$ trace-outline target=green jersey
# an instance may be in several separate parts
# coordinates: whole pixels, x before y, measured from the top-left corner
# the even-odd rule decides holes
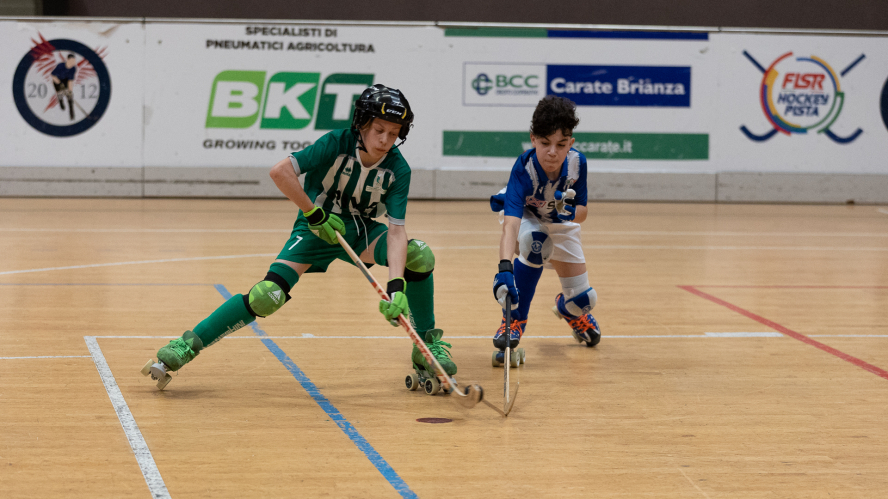
[[[387,214],[391,224],[404,225],[411,170],[398,149],[393,147],[380,161],[373,165],[363,165],[360,160],[355,136],[350,129],[330,131],[309,147],[291,154],[290,159],[297,175],[305,174],[304,189],[311,201],[327,212],[349,217],[376,218]]]

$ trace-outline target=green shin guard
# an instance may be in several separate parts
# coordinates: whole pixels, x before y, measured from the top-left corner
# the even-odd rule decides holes
[[[177,371],[196,357],[203,348],[203,342],[193,331],[186,331],[181,338],[177,338],[173,340],[167,345],[163,347],[157,352],[157,359],[173,371]]]
[[[411,314],[411,318],[415,328],[419,332],[423,332],[431,330],[435,327],[434,302],[434,290],[433,273],[425,279],[417,282],[410,282],[406,287],[405,292],[409,305]]]
[[[457,372],[457,367],[453,361],[449,349],[452,345],[446,342],[440,341],[443,335],[443,331],[439,329],[432,329],[421,335],[434,356],[448,375],[453,377]],[[411,358],[413,363],[418,366],[431,373],[436,373],[435,369],[426,360],[418,347],[414,344]]]
[[[243,295],[238,294],[233,296],[217,309],[208,317],[199,323],[193,330],[202,342],[204,347],[210,346],[224,337],[240,329],[253,322],[255,318],[248,310],[244,302]]]

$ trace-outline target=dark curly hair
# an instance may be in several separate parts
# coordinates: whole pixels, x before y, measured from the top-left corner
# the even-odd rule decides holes
[[[537,137],[546,137],[560,130],[564,136],[572,136],[573,130],[578,124],[579,120],[576,115],[576,105],[570,100],[566,98],[552,95],[549,95],[540,100],[533,114],[531,124],[530,132]]]

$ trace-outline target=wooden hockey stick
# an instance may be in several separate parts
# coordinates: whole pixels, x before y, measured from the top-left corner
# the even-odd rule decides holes
[[[483,388],[476,384],[471,385],[462,390],[457,385],[456,381],[449,376],[405,316],[401,314],[398,318],[398,322],[407,332],[413,342],[417,346],[428,363],[434,367],[439,382],[443,390],[448,393],[453,393],[458,396],[453,399],[460,405],[467,408],[472,408],[479,402],[483,402],[501,414],[504,413],[483,398]],[[381,286],[340,233],[336,232],[339,242],[382,299],[390,301],[388,294]]]
[[[516,388],[514,396],[510,397],[510,391],[509,387],[510,381],[510,369],[512,350],[510,345],[511,331],[511,296],[507,292],[505,298],[505,307],[504,316],[508,318],[505,325],[506,329],[504,334],[507,335],[503,354],[504,368],[504,402],[503,415],[507,417],[511,410],[520,387],[520,382],[516,382]]]

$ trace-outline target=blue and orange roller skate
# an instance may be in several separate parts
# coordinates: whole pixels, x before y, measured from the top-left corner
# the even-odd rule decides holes
[[[578,342],[583,343],[585,342],[587,347],[594,347],[600,342],[601,336],[600,328],[596,320],[591,314],[587,313],[576,316],[572,315],[567,311],[562,292],[556,296],[556,303],[552,310],[556,316],[567,321],[572,329],[572,335]]]
[[[523,348],[517,348],[524,333],[527,320],[512,319],[508,335],[506,332],[506,319],[503,317],[501,324],[493,338],[493,344],[498,350],[493,353],[492,362],[492,367],[499,367],[503,365],[505,361],[506,338],[508,338],[508,345],[511,350],[510,361],[510,367],[517,367],[525,362],[526,354]]]

